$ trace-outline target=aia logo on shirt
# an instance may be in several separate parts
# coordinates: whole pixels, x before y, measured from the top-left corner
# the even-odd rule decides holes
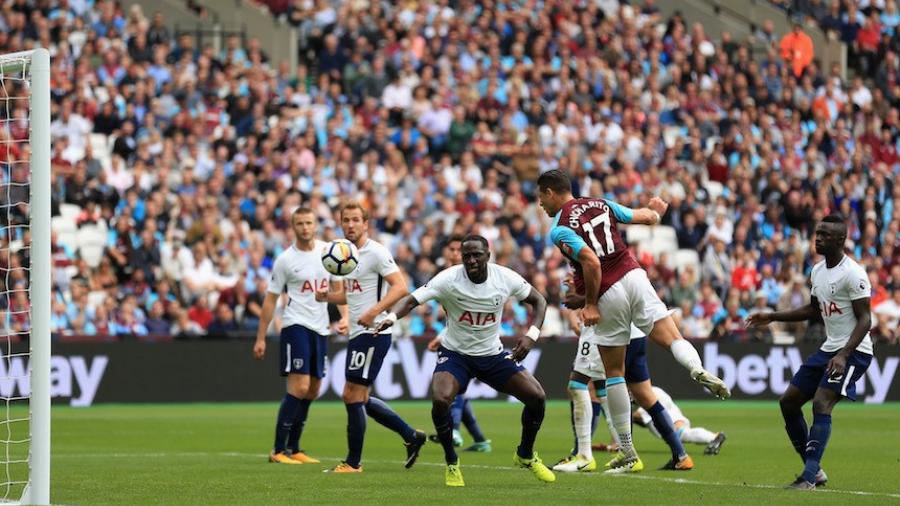
[[[314,293],[318,291],[328,290],[328,279],[314,279],[312,280],[304,280],[304,281],[300,288],[300,294],[310,293]]]
[[[358,280],[355,279],[351,280],[346,280],[346,293],[362,293],[363,291],[362,287]]]
[[[842,312],[838,306],[832,301],[821,301],[820,304],[821,313],[826,317],[832,316],[835,314],[842,315]]]
[[[485,313],[464,311],[457,320],[461,323],[466,323],[471,326],[483,326],[497,322],[497,316],[493,313]]]

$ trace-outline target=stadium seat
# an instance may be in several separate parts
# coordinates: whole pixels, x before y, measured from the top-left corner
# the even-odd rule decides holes
[[[107,241],[107,232],[102,227],[94,225],[82,227],[78,234],[78,248],[81,258],[84,259],[91,268],[97,267],[101,262]]]
[[[645,225],[635,224],[626,226],[626,237],[629,244],[639,243],[651,239],[651,227]]]
[[[700,258],[697,251],[690,249],[679,249],[672,255],[670,255],[670,266],[679,272],[686,267],[692,267],[695,273],[699,274],[700,262]]]
[[[57,239],[57,243],[71,247],[73,250],[77,248],[77,231],[78,231],[75,219],[67,216],[55,216],[51,218],[51,230],[56,233]]]
[[[677,234],[675,228],[670,226],[660,225],[658,226],[651,227],[651,236],[654,241],[666,241],[669,243],[673,242],[677,245]]]
[[[82,213],[82,208],[78,205],[66,203],[61,203],[59,206],[60,212],[60,216],[69,220],[75,223],[78,217]]]

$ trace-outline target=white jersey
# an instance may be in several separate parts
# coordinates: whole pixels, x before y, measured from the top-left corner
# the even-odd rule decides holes
[[[286,291],[288,295],[288,301],[283,313],[282,327],[301,325],[321,335],[327,335],[329,331],[329,319],[327,303],[315,301],[316,290],[327,290],[330,276],[322,264],[321,255],[326,243],[316,239],[312,251],[302,251],[292,245],[278,256],[274,264],[268,287],[268,293],[280,294]]]
[[[503,351],[503,347],[500,338],[500,328],[504,306],[511,297],[520,300],[527,298],[533,288],[522,276],[508,268],[489,262],[487,278],[483,283],[477,284],[470,281],[462,265],[452,266],[439,273],[424,286],[416,290],[412,295],[419,304],[434,299],[441,303],[447,315],[447,331],[442,340],[442,344],[446,349],[469,356],[484,356],[495,355]]]
[[[384,277],[400,271],[389,250],[381,244],[373,240],[369,239],[359,250],[359,260],[358,267],[348,275],[343,278],[345,287],[350,323],[350,331],[349,338],[351,339],[362,333],[371,333],[371,330],[357,323],[360,317],[382,299],[390,287]],[[386,310],[375,319],[379,321],[387,315]],[[391,329],[387,329],[381,334],[389,334]]]
[[[857,322],[852,306],[852,301],[871,297],[871,288],[866,271],[850,257],[845,255],[835,267],[828,269],[824,260],[818,263],[813,268],[811,274],[811,295],[818,299],[820,311],[825,324],[826,339],[820,349],[825,352],[835,352],[843,348],[849,340]],[[871,355],[873,351],[873,345],[868,331],[856,350]]]

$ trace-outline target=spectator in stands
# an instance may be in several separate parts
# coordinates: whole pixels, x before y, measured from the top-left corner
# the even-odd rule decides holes
[[[794,22],[792,26],[791,32],[784,36],[781,40],[779,44],[782,59],[789,64],[795,77],[801,77],[805,69],[812,61],[815,55],[814,47],[812,39],[804,32],[800,22]]]

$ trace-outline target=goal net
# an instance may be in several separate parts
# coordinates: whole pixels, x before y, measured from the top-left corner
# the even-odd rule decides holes
[[[0,504],[49,504],[50,414],[49,378],[50,360],[50,161],[49,54],[44,48],[0,56],[0,348]]]

